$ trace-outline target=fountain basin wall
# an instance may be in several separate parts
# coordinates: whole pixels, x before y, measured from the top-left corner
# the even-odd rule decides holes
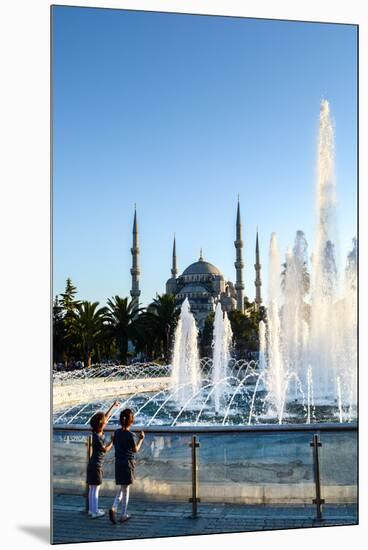
[[[357,502],[357,431],[350,425],[346,429],[341,425],[337,428],[319,430],[307,429],[281,429],[275,426],[273,430],[247,429],[213,430],[203,427],[195,431],[190,427],[173,430],[166,428],[148,428],[146,438],[137,462],[137,477],[131,492],[137,498],[153,500],[186,501],[191,495],[191,484],[192,474],[190,441],[193,433],[197,435],[200,443],[198,473],[200,502],[259,504],[311,504],[315,496],[313,460],[313,450],[310,446],[313,433],[319,433],[322,444],[320,451],[320,460],[322,495],[327,504],[351,504]],[[86,440],[89,432],[84,429],[73,430],[56,427],[54,431],[53,460],[53,484],[55,492],[83,494],[85,490]],[[106,456],[102,494],[113,495],[115,490],[114,473],[114,457],[113,452]]]
[[[127,380],[115,379],[109,380],[98,378],[76,380],[68,384],[58,385],[54,384],[53,391],[53,407],[55,411],[61,408],[80,403],[82,401],[86,402],[91,401],[100,401],[115,398],[134,393],[155,392],[168,388],[171,379],[167,377],[146,378]]]

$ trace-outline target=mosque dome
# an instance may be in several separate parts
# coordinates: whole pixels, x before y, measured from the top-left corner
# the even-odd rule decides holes
[[[187,267],[182,274],[183,276],[192,275],[221,275],[220,270],[215,266],[209,262],[205,261],[201,258],[197,261]]]

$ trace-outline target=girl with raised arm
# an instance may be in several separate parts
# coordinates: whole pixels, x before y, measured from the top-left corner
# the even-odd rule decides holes
[[[109,452],[112,446],[112,440],[107,444],[105,444],[103,433],[105,427],[112,414],[114,408],[118,406],[119,402],[115,401],[110,407],[106,413],[100,411],[94,414],[90,420],[90,425],[92,429],[92,453],[87,466],[87,483],[89,487],[88,497],[89,509],[88,515],[93,519],[101,517],[105,515],[105,511],[98,509],[98,504],[99,492],[103,477],[103,469],[104,455]]]

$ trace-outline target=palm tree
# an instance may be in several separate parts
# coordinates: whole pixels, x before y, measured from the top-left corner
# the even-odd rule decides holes
[[[84,361],[85,366],[91,366],[92,356],[96,353],[99,343],[103,340],[107,318],[107,307],[98,308],[99,302],[82,301],[78,303],[73,314],[71,328],[71,334],[75,339]]]
[[[162,343],[158,334],[157,327],[157,319],[152,312],[145,310],[139,316],[135,325],[135,344],[136,350],[143,353],[147,360],[153,360],[161,355],[162,355]]]
[[[157,346],[163,354],[166,362],[168,362],[170,353],[171,345],[178,318],[179,312],[176,305],[175,296],[171,294],[165,294],[161,295],[157,295],[151,304],[147,307],[147,316],[154,331],[156,338]]]
[[[126,365],[128,350],[128,342],[136,340],[136,324],[139,314],[142,310],[135,299],[131,299],[130,302],[128,297],[123,298],[117,295],[108,300],[108,310],[109,330],[111,337],[115,339],[120,355],[121,362]]]

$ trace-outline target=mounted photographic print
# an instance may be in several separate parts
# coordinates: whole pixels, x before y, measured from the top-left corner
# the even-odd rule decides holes
[[[53,328],[52,543],[118,540],[357,524],[357,108],[358,25],[63,6],[51,7],[52,37]]]

